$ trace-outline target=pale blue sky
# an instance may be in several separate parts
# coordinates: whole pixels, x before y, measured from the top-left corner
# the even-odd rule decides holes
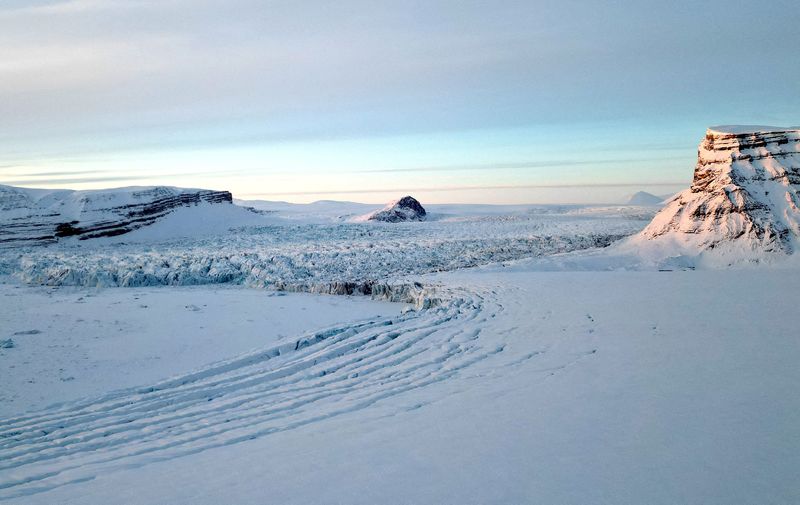
[[[800,58],[793,40],[800,25],[800,8],[795,1],[468,1],[362,1],[56,0],[42,1],[4,0],[0,12],[0,184],[85,188],[158,184],[230,189],[239,197],[306,201],[336,199],[381,202],[407,192],[429,202],[615,202],[640,189],[664,195],[690,183],[697,145],[708,125],[719,124],[800,124]]]

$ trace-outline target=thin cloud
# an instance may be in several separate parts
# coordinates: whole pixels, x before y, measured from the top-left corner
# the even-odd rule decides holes
[[[0,183],[8,185],[18,185],[23,186],[35,185],[39,186],[106,182],[145,180],[157,181],[166,178],[189,177],[217,178],[249,174],[251,172],[242,170],[230,171],[196,172],[189,173],[185,172],[164,173],[162,172],[138,175],[116,176],[111,175],[94,177],[57,177],[61,175],[76,175],[94,173],[109,173],[102,170],[86,171],[58,172],[47,172],[24,174],[18,175],[32,177],[39,176],[51,178],[39,178],[4,180],[0,176]]]
[[[0,14],[31,14],[36,15],[40,14],[49,15],[84,12],[94,10],[124,7],[134,5],[133,3],[117,0],[111,3],[100,0],[5,0],[2,6],[0,4]]]
[[[147,176],[130,176],[78,178],[65,178],[43,179],[21,179],[6,181],[2,183],[9,185],[38,185],[42,186],[51,185],[75,184],[132,180],[153,179],[153,176],[149,175]]]
[[[506,163],[468,164],[398,168],[354,170],[353,173],[378,173],[411,172],[436,172],[470,170],[493,170],[539,168],[549,168],[567,166],[577,166],[617,164],[645,163],[668,160],[681,161],[687,160],[687,156],[662,157],[627,159],[589,160],[534,161]]]
[[[274,192],[242,193],[237,196],[294,196],[317,195],[352,194],[415,192],[441,192],[464,191],[499,190],[522,189],[550,189],[617,188],[666,187],[686,187],[686,181],[682,182],[653,182],[631,183],[607,183],[585,184],[534,184],[512,185],[464,186],[449,186],[402,188],[382,188],[351,190],[300,191],[290,192]]]
[[[36,172],[5,174],[0,174],[4,177],[48,177],[57,176],[55,177],[68,176],[81,175],[101,173],[106,172],[102,170],[79,170],[75,171],[58,171]]]

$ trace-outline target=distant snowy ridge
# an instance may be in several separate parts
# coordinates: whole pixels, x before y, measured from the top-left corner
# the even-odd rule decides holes
[[[721,126],[709,128],[699,148],[692,187],[673,197],[642,232],[631,243],[645,248],[650,244],[662,244],[683,254],[723,249],[725,253],[758,255],[763,252],[793,253],[796,249],[800,232],[800,129],[775,127]]]
[[[243,200],[234,198],[234,204],[244,207],[253,209],[258,212],[285,220],[285,224],[309,224],[313,223],[320,224],[341,223],[353,221],[357,216],[363,215],[375,207],[370,204],[342,201],[322,200],[311,203],[305,204],[276,201],[254,200]]]
[[[232,205],[232,194],[226,191],[220,191],[166,187],[132,187],[115,189],[83,191],[30,189],[0,185],[0,244],[20,244],[25,245],[54,242],[61,238],[74,236],[82,240],[92,238],[117,236],[150,225],[179,208],[196,206],[202,204],[217,204]]]
[[[654,206],[663,204],[664,198],[660,197],[644,191],[639,191],[631,196],[627,202],[627,205],[638,206]]]
[[[362,217],[361,220],[372,221],[391,222],[389,223],[414,221],[421,221],[425,220],[427,213],[420,203],[414,198],[410,196],[405,196],[396,201],[387,204],[384,208]]]

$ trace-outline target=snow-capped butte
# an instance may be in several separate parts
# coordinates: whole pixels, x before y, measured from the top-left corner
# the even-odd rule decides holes
[[[231,205],[232,197],[230,192],[168,187],[133,187],[103,190],[89,190],[85,191],[32,189],[0,185],[0,244],[30,244],[54,242],[61,238],[74,237],[85,239],[120,235],[154,223],[179,208],[210,204]]]
[[[788,127],[757,125],[721,125],[708,128],[708,133],[719,134],[743,134],[764,133],[787,132],[800,130],[800,126]]]
[[[660,197],[644,191],[639,191],[631,196],[628,201],[626,205],[637,206],[654,206],[663,204],[664,198]]]
[[[691,187],[672,198],[633,242],[641,245],[648,240],[673,244],[699,252],[720,248],[757,252],[761,251],[791,253],[795,251],[800,231],[800,129],[774,127],[721,126],[709,128],[699,147],[698,158]]]
[[[410,196],[405,196],[399,200],[389,203],[384,208],[364,216],[364,220],[375,221],[390,222],[423,221],[427,215],[426,211],[416,199]]]

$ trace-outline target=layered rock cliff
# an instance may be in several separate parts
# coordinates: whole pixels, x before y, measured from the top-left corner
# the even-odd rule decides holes
[[[800,228],[800,129],[756,126],[722,126],[709,128],[699,147],[698,158],[691,187],[672,198],[641,233],[638,239],[649,241],[672,241],[700,252],[724,246],[743,250],[792,253],[797,247]]]
[[[0,245],[25,245],[50,243],[66,237],[76,237],[82,240],[92,238],[121,235],[153,223],[180,207],[188,207],[203,204],[232,204],[232,195],[226,191],[197,190],[166,187],[137,187],[108,190],[86,191],[28,189],[0,185]]]

